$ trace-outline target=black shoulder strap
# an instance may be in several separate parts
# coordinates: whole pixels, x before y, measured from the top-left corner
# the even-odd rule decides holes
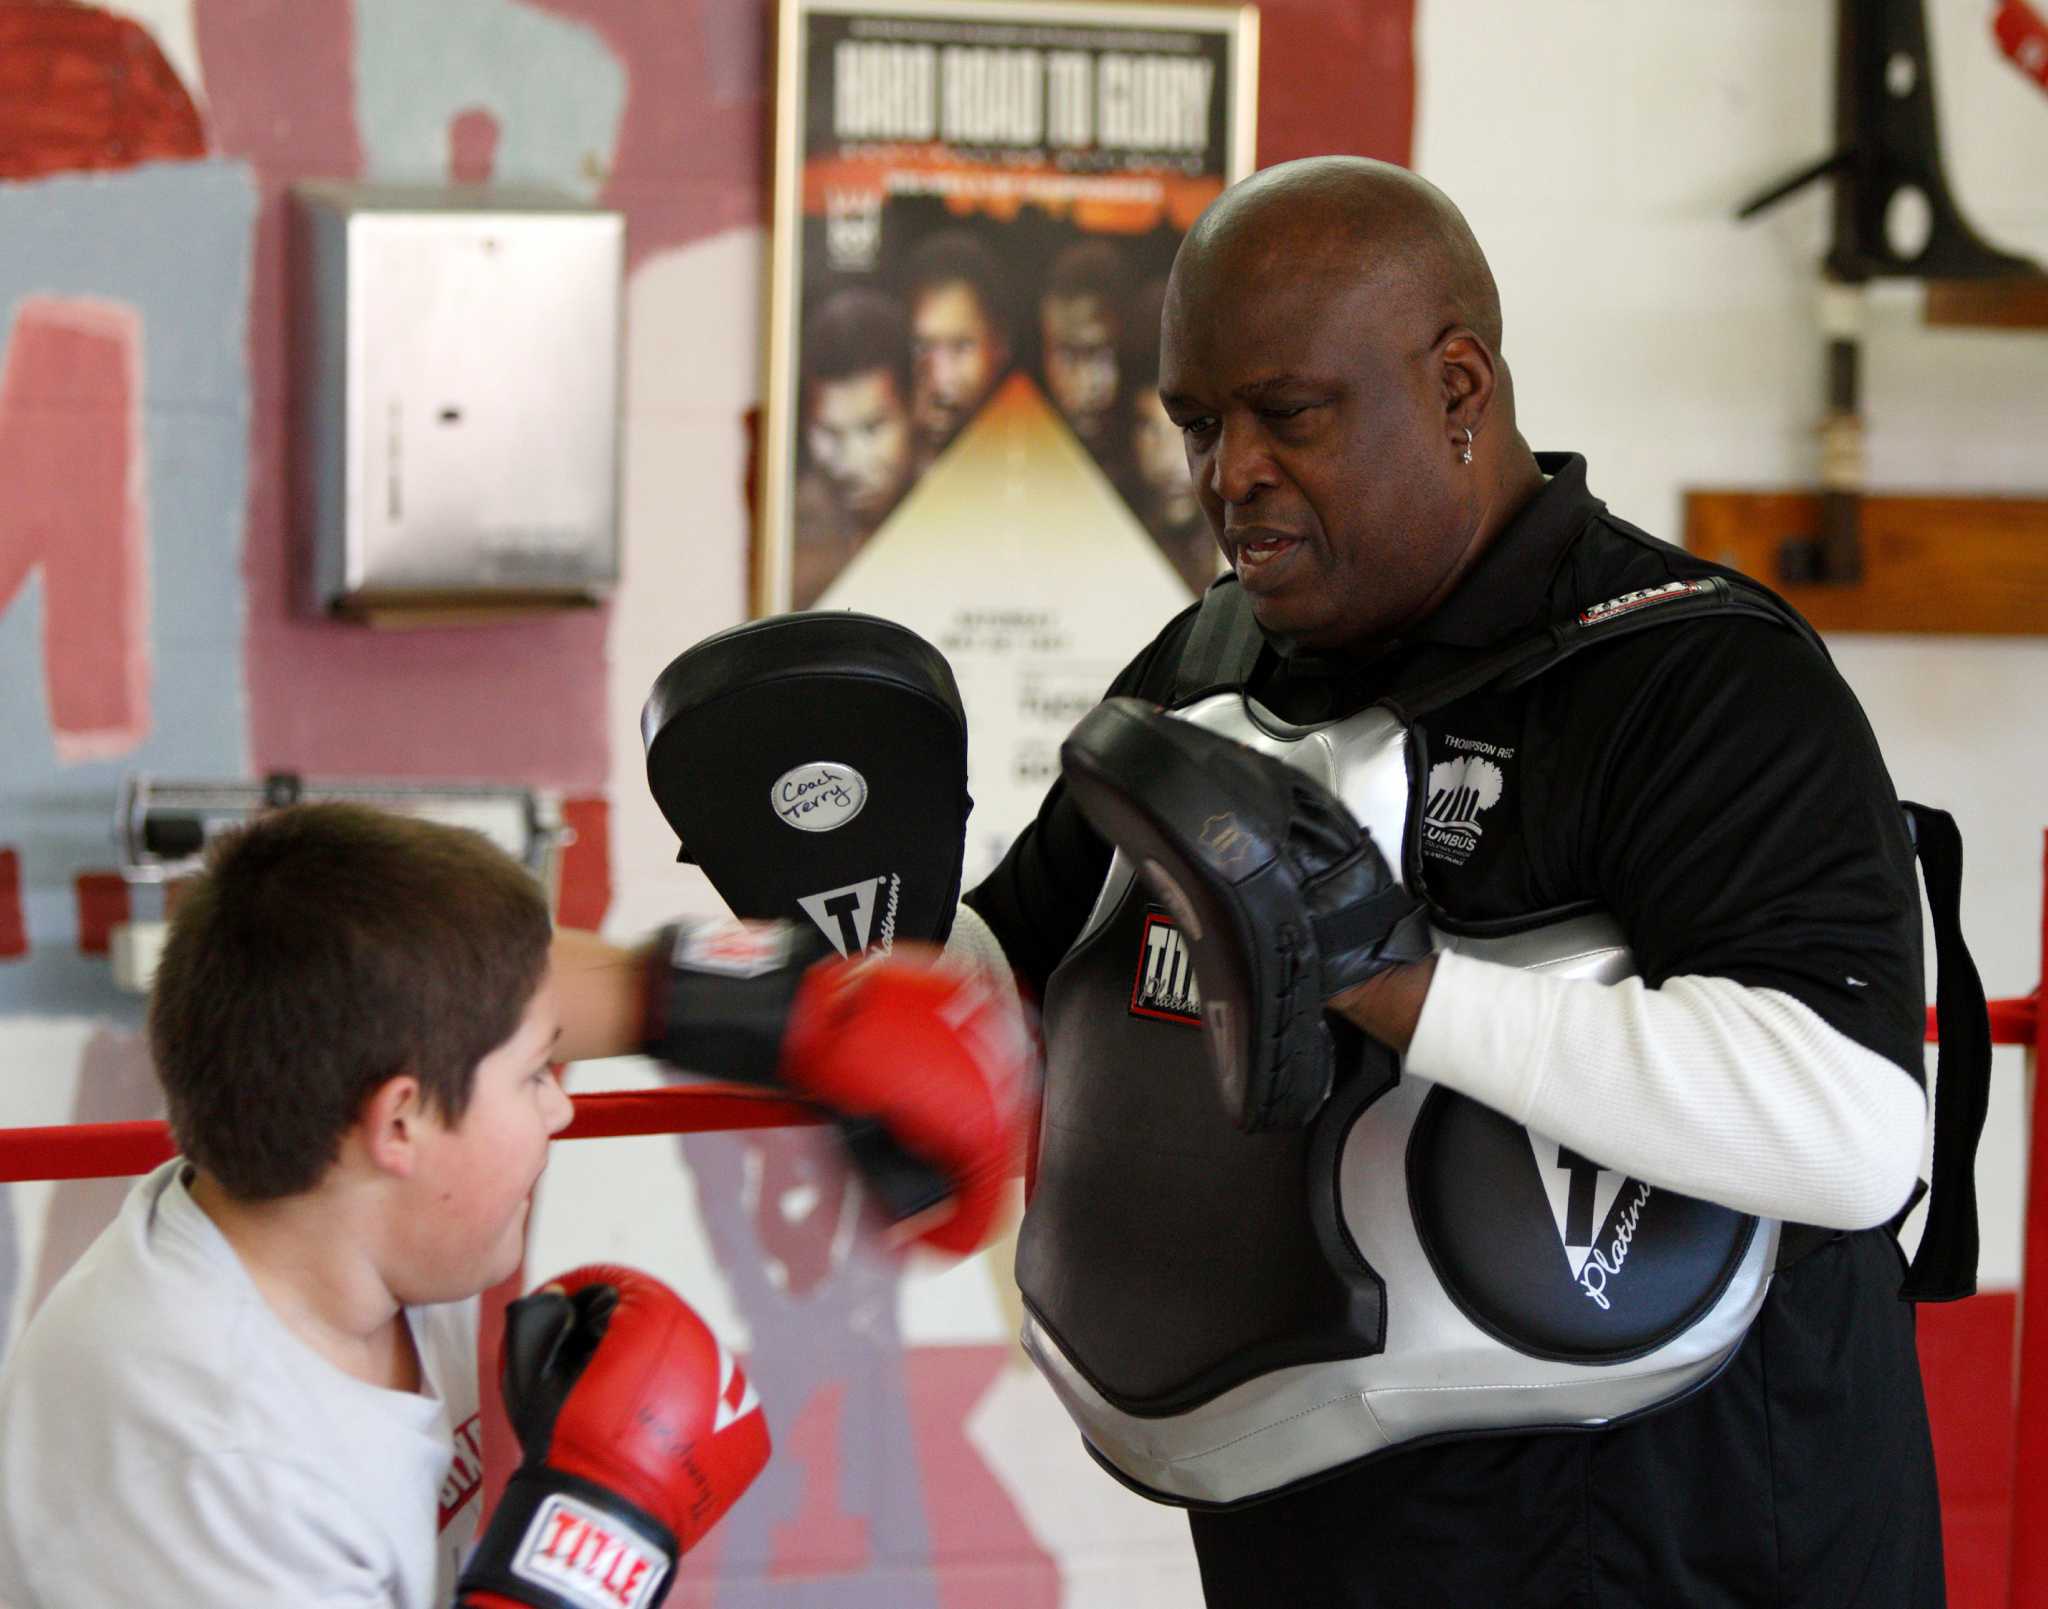
[[[1195,622],[1175,672],[1171,701],[1174,706],[1185,704],[1201,693],[1224,687],[1239,687],[1247,682],[1264,644],[1250,605],[1234,575],[1226,574],[1210,585],[1200,603]]]
[[[1707,576],[1625,594],[1545,626],[1493,654],[1480,657],[1445,678],[1383,701],[1392,712],[1409,721],[1492,683],[1512,687],[1533,678],[1591,644],[1712,613],[1767,619],[1799,631],[1824,653],[1818,638],[1802,619],[1764,592]],[[1250,605],[1235,577],[1226,573],[1205,592],[1173,678],[1172,702],[1177,706],[1213,689],[1245,685],[1265,644]]]
[[[1552,623],[1492,654],[1477,660],[1442,679],[1382,701],[1410,725],[1424,715],[1491,684],[1511,689],[1535,678],[1586,647],[1646,630],[1711,615],[1764,619],[1800,632],[1825,656],[1825,647],[1802,619],[1767,593],[1714,576],[1668,583],[1619,596]]]
[[[1974,1173],[1976,1153],[1987,1113],[1991,1059],[1991,1037],[1985,991],[1960,929],[1961,839],[1954,817],[1941,810],[1906,801],[1905,809],[1926,884],[1937,959],[1936,1027],[1939,1044],[1934,1095],[1934,1136],[1931,1193],[1920,1243],[1900,1293],[1905,1300],[1947,1302],[1976,1292],[1979,1233]]]

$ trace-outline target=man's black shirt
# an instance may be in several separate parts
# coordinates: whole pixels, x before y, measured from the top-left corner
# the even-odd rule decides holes
[[[1312,1489],[1237,1512],[1193,1516],[1211,1609],[1240,1605],[1922,1605],[1942,1602],[1938,1511],[1909,1307],[1896,1298],[1900,1261],[1888,1234],[1841,1236],[1779,1275],[1739,1355],[1708,1388],[1640,1422],[1603,1432],[1500,1436],[1396,1452]],[[1468,694],[1425,719],[1432,802],[1419,839],[1423,885],[1449,924],[1481,923],[1591,902],[1619,919],[1646,983],[1703,974],[1784,992],[1923,1083],[1924,998],[1917,891],[1910,842],[1872,734],[1854,698],[1816,645],[1790,627],[1733,617],[1671,624],[1591,647],[1522,687]],[[1261,656],[1249,692],[1289,721],[1326,720],[1433,681],[1554,621],[1626,593],[1725,571],[1615,519],[1587,489],[1582,458],[1544,456],[1549,480],[1430,619],[1368,661]],[[1055,784],[1033,825],[967,901],[991,923],[1020,977],[1039,992],[1087,918],[1110,855]],[[1167,701],[1195,615],[1177,615],[1109,690]]]

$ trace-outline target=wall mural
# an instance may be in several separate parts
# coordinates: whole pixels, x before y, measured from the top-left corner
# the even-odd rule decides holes
[[[289,529],[285,189],[299,178],[548,186],[625,213],[631,275],[676,262],[764,216],[768,6],[706,0],[168,0],[100,6],[0,0],[0,463],[0,1020],[0,1125],[156,1116],[138,999],[114,991],[105,957],[107,929],[130,914],[131,893],[113,873],[112,804],[125,774],[224,778],[264,772],[493,779],[562,789],[578,839],[564,868],[563,920],[596,927],[612,901],[611,811],[642,792],[638,748],[616,736],[606,609],[467,630],[367,633],[296,613]],[[1038,1609],[1087,1597],[1067,1575],[1079,1537],[1114,1564],[1117,1538],[1086,1534],[1099,1498],[1042,1489],[1019,1474],[1048,1445],[1075,1459],[1067,1424],[1020,1402],[1015,1350],[992,1333],[965,1344],[905,1344],[905,1273],[851,1238],[846,1182],[813,1135],[696,1136],[649,1165],[686,1182],[711,1265],[656,1271],[719,1292],[751,1336],[750,1369],[769,1407],[780,1451],[769,1473],[686,1568],[677,1604]],[[1318,134],[1277,121],[1270,155],[1341,146],[1405,157],[1411,90],[1409,0],[1285,0],[1267,7],[1266,71],[1330,79],[1343,40],[1385,93],[1316,97],[1358,126]],[[0,1346],[115,1209],[123,1181],[0,1186]],[[737,498],[665,486],[651,519],[678,539],[746,548]],[[694,351],[634,351],[687,397]],[[753,318],[753,284],[734,281],[725,298]],[[1099,1602],[1130,1601],[1126,1585],[1098,1573]]]
[[[239,565],[245,488],[248,374],[240,356],[248,315],[251,190],[245,171],[210,154],[193,99],[141,25],[88,7],[0,5],[0,305],[0,750],[9,758],[0,787],[0,1068],[65,1100],[49,1121],[143,1115],[153,1096],[134,1030],[138,1004],[113,994],[104,957],[108,926],[127,914],[126,890],[111,872],[112,804],[120,776],[133,769],[239,772],[245,764]],[[0,1338],[95,1229],[119,1191],[86,1184],[0,1193]],[[23,1019],[58,1019],[81,1025],[71,1034],[28,1034]]]

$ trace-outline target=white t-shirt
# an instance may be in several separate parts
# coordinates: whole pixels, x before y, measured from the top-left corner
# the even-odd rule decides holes
[[[426,1377],[420,1394],[377,1388],[347,1376],[289,1332],[267,1305],[227,1242],[185,1189],[185,1163],[176,1158],[137,1183],[114,1221],[49,1295],[0,1373],[0,1604],[12,1609],[278,1609],[284,1605],[444,1609],[476,1530],[482,1467],[475,1356],[477,1301],[406,1310]]]

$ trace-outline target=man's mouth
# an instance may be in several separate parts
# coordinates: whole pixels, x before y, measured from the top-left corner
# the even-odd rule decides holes
[[[1241,584],[1251,586],[1261,579],[1275,576],[1279,567],[1301,544],[1301,538],[1276,532],[1246,532],[1234,537],[1231,544],[1233,565]]]

